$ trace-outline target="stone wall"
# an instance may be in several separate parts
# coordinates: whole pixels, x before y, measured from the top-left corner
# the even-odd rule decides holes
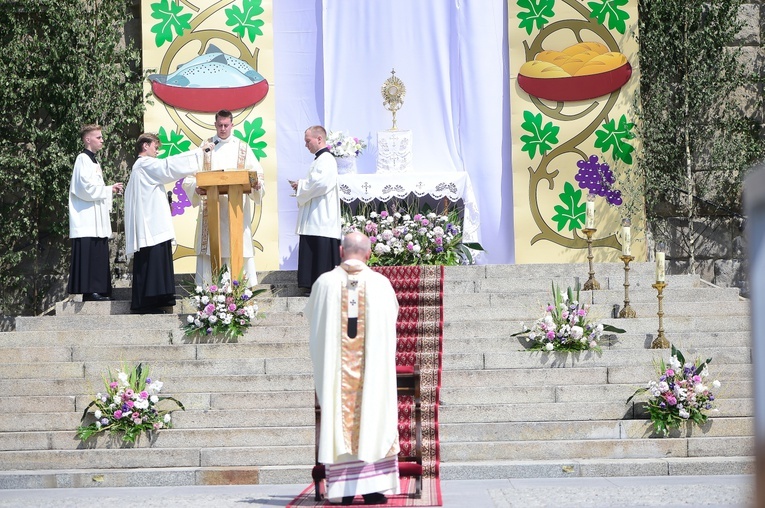
[[[746,250],[745,237],[746,221],[735,217],[717,217],[697,220],[694,224],[694,230],[700,234],[695,244],[696,261],[692,270],[704,279],[719,286],[734,286],[740,288],[743,296],[748,296]],[[735,41],[741,48],[743,63],[750,72],[765,77],[765,50],[762,43],[765,38],[765,0],[747,2],[741,7],[739,15],[744,26]],[[688,219],[681,217],[668,217],[665,233],[669,240],[668,267],[669,273],[691,273],[691,269],[687,249],[682,246],[688,227]],[[762,98],[764,85],[760,82],[741,94],[741,105],[746,114],[761,124],[765,123],[765,104],[755,104],[754,98]],[[649,251],[653,250],[650,242]]]

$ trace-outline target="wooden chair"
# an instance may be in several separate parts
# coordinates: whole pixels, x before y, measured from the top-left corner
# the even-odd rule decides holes
[[[421,403],[421,378],[419,365],[412,366],[397,366],[397,388],[399,396],[412,396],[414,400],[415,426],[416,432],[415,457],[399,457],[399,477],[414,477],[416,482],[415,498],[421,498],[422,490],[422,476],[423,472],[422,461],[422,426]],[[312,477],[315,484],[315,501],[321,501],[326,492],[326,487],[324,483],[326,476],[325,466],[318,461],[320,431],[321,421],[321,409],[315,397],[315,465],[312,471]]]

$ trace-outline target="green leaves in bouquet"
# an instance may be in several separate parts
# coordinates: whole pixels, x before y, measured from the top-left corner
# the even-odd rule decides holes
[[[626,400],[627,404],[648,391],[651,395],[644,405],[657,435],[666,437],[672,429],[678,429],[682,425],[688,422],[692,422],[702,426],[708,419],[708,415],[704,412],[710,409],[715,398],[708,386],[704,385],[702,377],[706,367],[713,360],[709,358],[702,362],[698,359],[693,363],[694,367],[690,372],[685,371],[686,360],[682,352],[671,344],[671,355],[677,362],[669,367],[663,359],[655,363],[660,382],[650,381],[646,387],[639,388]],[[678,385],[685,395],[679,397]],[[711,386],[720,387],[719,383],[715,380]]]
[[[526,349],[532,351],[553,352],[571,352],[590,351],[601,352],[601,342],[604,332],[623,333],[625,330],[588,319],[589,306],[580,301],[580,288],[578,284],[573,289],[569,286],[564,293],[558,285],[551,282],[552,300],[545,308],[545,315],[534,322],[533,327],[529,328],[524,325],[521,331],[510,335],[511,337],[524,336],[530,344]]]
[[[238,338],[252,325],[255,319],[264,317],[263,313],[258,313],[258,307],[254,298],[267,290],[265,289],[254,289],[247,287],[245,274],[241,271],[233,280],[229,275],[227,266],[223,265],[213,276],[213,281],[199,286],[187,286],[187,290],[195,302],[197,311],[187,317],[187,322],[183,329],[186,336],[204,336],[208,335],[221,336],[226,339],[231,340]]]
[[[162,385],[161,381],[149,379],[149,369],[141,363],[129,369],[124,366],[115,376],[110,369],[104,379],[105,393],[99,393],[86,407],[81,418],[81,423],[93,416],[95,421],[86,425],[80,425],[76,430],[77,437],[84,441],[97,434],[108,430],[112,434],[120,433],[123,442],[134,443],[143,432],[154,432],[164,428],[172,428],[172,422],[170,416],[171,410],[158,408],[161,402],[167,400],[174,402],[177,409],[185,410],[184,405],[173,397],[159,395]]]
[[[436,211],[427,203],[420,205],[413,203],[401,205],[397,202],[380,204],[376,207],[368,204],[361,204],[353,211],[348,205],[343,206],[343,232],[359,231],[369,236],[372,241],[372,251],[368,266],[457,265],[474,263],[474,252],[484,250],[478,242],[462,242],[462,220],[459,209],[453,207],[443,211]]]

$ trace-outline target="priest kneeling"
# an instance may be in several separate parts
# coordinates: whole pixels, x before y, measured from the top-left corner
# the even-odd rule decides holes
[[[340,247],[341,265],[321,275],[314,283],[305,313],[310,323],[310,346],[317,396],[322,415],[320,428],[318,461],[326,467],[327,495],[331,503],[352,504],[354,496],[362,494],[365,504],[381,504],[387,501],[385,494],[399,494],[398,455],[399,451],[396,372],[395,365],[398,304],[394,290],[386,277],[365,266],[371,254],[370,241],[363,233],[354,232],[345,236]]]
[[[131,175],[125,191],[125,223],[126,253],[128,257],[134,256],[133,269],[131,311],[138,313],[163,313],[176,304],[172,253],[175,236],[165,185],[198,172],[202,169],[204,151],[212,148],[213,144],[208,142],[194,150],[157,160],[160,143],[159,138],[153,133],[140,134],[136,146],[138,157],[133,166]]]

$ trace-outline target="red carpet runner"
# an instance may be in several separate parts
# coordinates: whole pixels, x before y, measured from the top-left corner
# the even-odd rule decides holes
[[[443,266],[398,266],[393,267],[375,267],[374,270],[388,277],[396,292],[400,307],[397,325],[398,342],[397,347],[397,365],[410,366],[419,363],[421,374],[421,393],[423,485],[421,499],[416,499],[406,493],[413,491],[413,481],[407,478],[401,478],[401,495],[389,496],[387,506],[442,506],[439,472],[440,457],[438,427],[438,404],[441,384],[443,321]],[[414,401],[412,397],[400,396],[399,401],[399,437],[402,457],[414,455],[415,443]],[[287,506],[292,507],[331,506],[327,501],[315,502],[312,484]],[[359,495],[354,501],[354,505],[363,505],[363,500]]]

